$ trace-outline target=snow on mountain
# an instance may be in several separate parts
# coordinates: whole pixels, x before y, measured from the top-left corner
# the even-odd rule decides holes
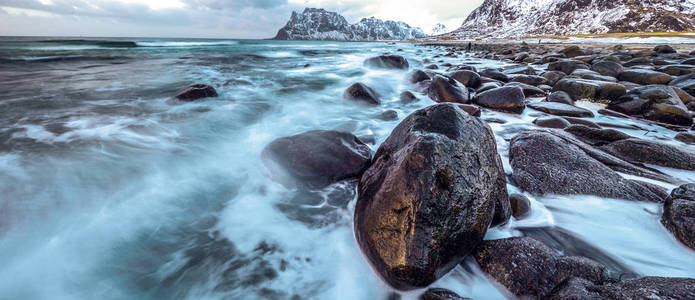
[[[690,31],[695,30],[695,0],[485,0],[482,5],[470,14],[459,29],[446,36],[457,38],[513,37],[524,36],[609,33],[618,32],[635,32]]]
[[[431,35],[438,35],[446,33],[450,31],[444,24],[438,23],[431,31]]]
[[[428,36],[419,28],[410,26],[404,22],[388,21],[383,21],[374,17],[368,18],[364,18],[356,24],[349,24],[344,17],[337,13],[315,8],[306,8],[302,13],[293,12],[290,19],[286,25],[280,29],[274,39],[279,40],[327,40],[350,41],[363,41],[386,40],[396,39],[399,40],[422,38]]]

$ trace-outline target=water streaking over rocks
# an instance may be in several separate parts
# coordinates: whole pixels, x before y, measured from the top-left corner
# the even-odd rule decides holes
[[[473,100],[492,84],[489,77],[511,76],[510,72],[482,70],[507,67],[511,64],[479,58],[463,51],[450,55],[449,49],[408,44],[222,40],[2,38],[0,42],[0,149],[0,294],[12,299],[394,299],[396,292],[404,299],[417,299],[427,287],[400,293],[383,281],[360,250],[352,227],[358,190],[356,179],[331,183],[312,181],[311,188],[275,182],[278,174],[262,160],[264,149],[278,139],[297,136],[322,143],[324,137],[339,136],[346,141],[341,147],[361,153],[354,169],[362,171],[367,147],[374,153],[399,123],[415,112],[435,103],[429,98]],[[642,276],[695,277],[695,254],[660,224],[663,204],[581,195],[530,194],[510,177],[517,166],[509,159],[515,136],[528,129],[540,130],[532,121],[546,114],[524,103],[541,101],[530,96],[535,91],[526,84],[502,90],[517,96],[511,113],[468,105],[462,109],[478,108],[480,118],[492,132],[490,150],[495,143],[510,193],[525,197],[528,211],[500,226],[488,229],[485,240],[529,236],[568,256],[585,256],[606,266],[608,273],[634,279]],[[488,265],[473,254],[427,288],[442,288],[473,299],[503,299],[515,297],[486,275]],[[601,114],[602,104],[570,99],[595,124],[613,124],[623,135],[690,148],[672,138],[679,132],[647,121]],[[620,184],[636,179],[670,190],[695,179],[694,171],[647,164],[639,167],[604,168],[601,174]],[[195,83],[213,87],[216,97],[182,101],[171,98]],[[577,136],[569,133],[543,133],[549,139],[571,139],[577,149],[605,146]],[[452,78],[433,74],[464,63],[480,72],[462,72]],[[605,157],[588,150],[580,154],[605,163]],[[404,56],[406,62],[391,56],[368,60],[383,54]],[[214,95],[204,86],[195,86],[207,96]],[[549,253],[547,259],[568,260]],[[350,93],[345,91],[356,83],[362,83]],[[413,77],[413,70],[428,70]],[[429,77],[436,85],[424,86]],[[484,241],[486,250],[496,246]]]

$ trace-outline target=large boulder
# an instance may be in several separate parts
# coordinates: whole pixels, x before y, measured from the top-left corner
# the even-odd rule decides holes
[[[461,83],[463,85],[475,89],[481,86],[481,78],[479,74],[473,71],[467,70],[461,70],[453,72],[448,74],[449,77]]]
[[[179,100],[188,102],[210,97],[218,97],[218,94],[215,89],[211,86],[203,84],[195,84],[190,86],[189,86],[178,91],[173,97],[174,98]]]
[[[618,83],[583,79],[569,78],[564,78],[557,82],[552,91],[563,91],[569,94],[574,101],[585,99],[596,100],[612,100],[617,99],[626,94],[626,87]]]
[[[602,284],[610,279],[606,268],[591,259],[578,256],[564,256],[542,243],[529,237],[515,237],[503,239],[485,241],[477,250],[474,255],[481,269],[512,293],[522,299],[541,299],[551,294],[554,288],[570,278],[582,278],[594,284]]]
[[[547,72],[543,72],[540,76],[544,77],[547,81],[550,86],[554,86],[558,81],[564,78],[567,74],[563,72],[559,71],[545,71]]]
[[[644,277],[617,282],[599,285],[582,278],[573,278],[558,286],[554,292],[547,299],[553,300],[576,299],[686,299],[695,299],[695,279],[686,278]]]
[[[672,232],[677,239],[687,246],[695,250],[695,184],[691,183],[679,187],[673,190],[670,197],[665,201],[664,212],[661,221],[668,230]]]
[[[263,149],[262,154],[264,165],[268,168],[271,178],[287,186],[296,187],[321,188],[338,181],[359,177],[370,164],[371,154],[370,148],[352,134],[344,132],[324,130],[315,130],[292,136],[276,139]]]
[[[670,124],[688,126],[693,123],[692,117],[676,92],[672,87],[661,85],[648,85],[630,90],[627,94],[613,101],[609,104],[608,108],[619,112],[631,115],[637,115],[647,119]]]
[[[623,70],[624,72],[624,67],[620,63],[607,60],[602,60],[597,62],[592,65],[591,69],[605,76],[617,77]]]
[[[479,75],[500,81],[505,82],[509,81],[509,79],[508,75],[504,73],[497,69],[490,68],[486,68],[479,72]]]
[[[378,68],[395,69],[409,69],[409,63],[404,57],[396,55],[380,55],[382,56],[373,57],[365,60],[364,65]]]
[[[570,74],[578,69],[590,69],[589,65],[581,61],[575,60],[571,60],[565,59],[567,60],[562,60],[551,62],[548,66],[548,71],[560,71],[566,74]]]
[[[548,113],[549,114],[560,116],[579,117],[594,117],[594,113],[589,110],[582,108],[562,103],[554,102],[536,102],[530,103],[527,106],[533,109]]]
[[[357,82],[359,83],[355,83],[346,89],[343,94],[343,98],[350,100],[358,101],[364,103],[374,105],[380,105],[380,100],[379,95],[370,87],[362,83]]]
[[[574,101],[571,96],[567,93],[563,91],[555,91],[548,95],[546,99],[547,102],[563,103],[564,104],[570,105],[574,105]]]
[[[676,53],[677,52],[675,49],[668,45],[658,45],[654,47],[653,51],[660,54]]]
[[[689,94],[693,96],[695,96],[695,73],[679,76],[673,79],[669,84],[669,85],[677,87],[683,90]]]
[[[658,84],[668,84],[672,79],[671,75],[664,73],[651,70],[641,69],[628,69],[618,74],[618,79],[622,81],[626,81],[635,83],[643,85]]]
[[[429,75],[425,72],[421,70],[413,70],[408,76],[408,81],[413,84],[417,83],[431,79]]]
[[[494,88],[478,94],[474,98],[474,102],[479,105],[497,110],[514,113],[521,113],[525,108],[525,97],[522,88],[517,86],[505,86],[498,88]]]
[[[541,117],[534,120],[533,123],[539,127],[550,128],[563,129],[571,125],[570,124],[569,122],[563,118],[557,117]]]
[[[512,177],[517,185],[522,189],[536,195],[555,194],[584,194],[610,198],[617,198],[629,200],[659,202],[663,201],[666,195],[662,189],[654,185],[634,180],[626,179],[615,171],[658,178],[658,174],[652,174],[647,170],[643,170],[617,158],[607,155],[587,144],[580,141],[564,132],[551,130],[536,130],[519,133],[511,141],[509,155],[513,173]]]
[[[659,142],[634,138],[622,139],[611,143],[602,147],[603,150],[617,157],[627,161],[643,163],[668,167],[677,169],[690,170],[695,170],[695,152],[686,147],[679,147],[664,143]]]
[[[576,57],[578,56],[582,56],[586,55],[586,51],[585,53],[580,47],[575,45],[570,45],[572,46],[568,46],[562,50],[558,51],[561,53],[565,55],[565,57],[570,58]]]
[[[357,241],[369,261],[386,282],[397,289],[406,290],[427,286],[445,274],[464,259],[482,240],[490,223],[508,218],[511,213],[507,197],[506,182],[501,159],[498,155],[494,136],[489,126],[480,119],[468,115],[453,104],[437,104],[414,112],[400,123],[376,152],[372,165],[360,178],[354,223]]]
[[[435,74],[427,90],[427,94],[433,101],[438,102],[466,103],[470,102],[468,90],[454,79]]]

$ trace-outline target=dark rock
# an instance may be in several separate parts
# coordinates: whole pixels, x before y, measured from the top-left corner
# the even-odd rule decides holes
[[[665,66],[659,67],[657,70],[664,73],[674,76],[680,76],[695,73],[695,66],[693,65],[667,65]]]
[[[552,62],[548,65],[548,71],[560,71],[566,74],[570,74],[577,69],[590,69],[589,65],[581,61],[573,60],[562,60],[558,61]]]
[[[557,83],[553,88],[553,91],[563,91],[569,94],[574,101],[585,99],[593,99],[597,100],[606,99],[610,100],[617,99],[626,94],[626,90],[623,85],[616,83],[609,82],[588,80],[584,79],[564,78]]]
[[[597,112],[600,114],[607,116],[622,118],[630,118],[630,116],[619,112],[608,109],[599,109]]]
[[[630,90],[629,93],[610,103],[607,108],[623,113],[631,115],[639,115],[647,119],[670,124],[688,126],[693,123],[692,117],[678,95],[673,88],[663,85],[649,85]]]
[[[405,91],[400,94],[400,101],[405,104],[415,102],[418,100],[417,98],[412,92],[408,91]]]
[[[505,74],[510,75],[520,74],[531,75],[535,75],[536,73],[535,69],[533,67],[523,64],[525,65],[518,65],[503,67],[501,71]]]
[[[677,140],[687,144],[695,144],[695,134],[688,133],[684,132],[682,132],[678,134],[674,137]]]
[[[685,278],[643,277],[642,278],[632,279],[614,283],[609,283],[602,285],[598,285],[582,278],[572,278],[556,288],[556,290],[547,299],[553,300],[570,299],[695,299],[695,279]]]
[[[675,86],[671,86],[671,87],[678,96],[683,104],[687,105],[688,104],[692,102],[695,102],[695,97],[694,97],[683,90],[682,89]]]
[[[525,196],[517,193],[509,194],[509,198],[513,216],[518,219],[523,216],[527,214],[530,210],[531,204],[529,199]]]
[[[623,71],[624,71],[624,67],[619,63],[610,61],[603,60],[593,64],[591,69],[597,72],[602,75],[616,77]]]
[[[262,154],[264,165],[268,168],[273,179],[287,186],[305,186],[311,188],[321,188],[338,181],[359,177],[369,165],[371,156],[371,149],[352,134],[338,131],[314,130],[293,136],[280,138],[272,142],[263,149]]]
[[[557,117],[541,117],[536,119],[533,122],[534,124],[540,127],[550,128],[563,129],[571,125],[570,124],[567,120]]]
[[[216,90],[211,86],[203,84],[195,84],[178,91],[173,97],[179,100],[188,102],[210,97],[218,97]]]
[[[516,237],[504,239],[485,241],[477,250],[474,256],[481,269],[516,296],[523,299],[541,299],[551,294],[554,288],[570,278],[579,277],[595,284],[602,284],[610,279],[605,268],[594,261],[583,257],[575,256],[564,256],[538,241],[528,237]]]
[[[507,86],[516,86],[521,87],[523,92],[526,97],[537,96],[541,96],[545,95],[545,92],[539,88],[536,87],[531,85],[526,84],[519,82],[510,82],[504,85]]]
[[[572,77],[585,79],[590,80],[604,81],[613,82],[617,82],[617,79],[613,77],[609,76],[605,76],[598,73],[594,71],[583,69],[576,69],[571,75]]]
[[[571,124],[579,125],[583,125],[591,128],[595,128],[599,129],[602,127],[598,124],[589,120],[581,118],[567,117],[562,117],[566,120]]]
[[[399,124],[375,154],[373,163],[360,180],[354,222],[357,241],[367,258],[381,276],[393,287],[404,290],[427,286],[448,272],[459,263],[481,242],[490,224],[503,215],[511,215],[506,187],[506,181],[501,159],[497,153],[495,139],[490,127],[478,118],[470,116],[452,104],[437,104],[414,112]]]
[[[576,45],[572,45],[567,47],[560,51],[560,53],[564,54],[566,58],[572,58],[574,57],[586,55],[586,53],[577,46]]]
[[[649,70],[639,69],[627,69],[622,72],[618,75],[618,79],[622,81],[626,81],[635,83],[643,85],[658,84],[668,84],[672,79],[671,75],[665,73]]]
[[[477,72],[477,70],[474,66],[462,64],[460,65],[454,66],[446,70],[449,72],[453,72],[461,70],[466,70],[470,71]]]
[[[343,98],[350,100],[360,101],[361,102],[374,105],[380,105],[380,100],[379,95],[371,88],[364,84],[358,82],[350,86],[343,94]]]
[[[452,291],[446,289],[438,288],[429,288],[425,293],[420,296],[419,300],[472,300],[469,298],[465,298],[460,296]]]
[[[408,61],[402,56],[394,55],[380,55],[382,56],[373,57],[365,60],[364,64],[368,66],[379,68],[394,69],[408,69],[409,67]]]
[[[687,246],[695,250],[695,183],[683,185],[678,188],[673,190],[670,197],[665,201],[664,212],[661,221],[664,226],[680,241]]]
[[[543,72],[540,76],[545,77],[549,85],[553,86],[559,81],[564,78],[567,74],[563,72],[559,71],[545,71],[547,72]]]
[[[488,108],[505,111],[505,112],[520,113],[525,109],[525,97],[523,91],[520,87],[512,86],[506,86],[504,87],[490,89],[475,96],[474,101],[477,104]]]
[[[440,68],[435,64],[432,64],[427,66],[424,68],[431,70],[435,70]]]
[[[652,65],[652,59],[651,59],[647,57],[639,57],[628,60],[622,64],[622,65],[626,67],[630,67],[642,65]]]
[[[479,117],[481,116],[481,109],[478,107],[473,105],[463,104],[458,104],[458,107],[472,116]]]
[[[676,50],[671,47],[672,46],[666,45],[658,45],[652,50],[656,53],[663,54],[672,53],[676,53]]]
[[[602,147],[603,150],[617,157],[627,161],[644,163],[686,170],[695,170],[695,152],[685,147],[677,147],[672,145],[654,141],[645,140],[634,138],[618,140]]]
[[[454,80],[440,75],[435,75],[433,78],[431,83],[427,89],[427,94],[433,101],[438,102],[467,103],[469,102],[469,94],[467,89]]]
[[[625,179],[615,171],[653,176],[658,176],[621,160],[606,154],[562,132],[556,131],[536,130],[523,132],[514,137],[511,142],[509,155],[513,173],[512,177],[519,187],[528,192],[539,195],[552,194],[581,194],[594,195],[602,197],[641,201],[661,202],[665,196],[664,191],[653,185],[633,180]]]
[[[409,82],[415,84],[426,80],[430,80],[431,79],[429,75],[423,71],[421,70],[414,70],[409,74],[408,78]]]
[[[562,103],[554,102],[535,102],[530,104],[529,102],[528,107],[554,115],[560,116],[579,117],[593,117],[594,113],[586,109]]]
[[[566,128],[565,127],[565,131],[571,133],[581,141],[594,146],[600,146],[617,141],[631,138],[631,136],[622,132],[617,130],[611,129],[592,128],[584,125],[572,125]]]
[[[393,121],[398,119],[398,113],[394,110],[386,110],[377,117],[380,119],[386,121]]]
[[[476,72],[467,70],[459,70],[461,71],[456,71],[448,74],[449,77],[459,82],[465,86],[475,89],[481,86],[481,77]]]
[[[487,83],[483,83],[476,91],[477,93],[481,93],[489,90],[497,88],[502,87],[502,85],[496,82],[485,82]]]
[[[489,69],[484,69],[478,73],[480,74],[478,75],[494,79],[500,81],[504,82],[508,82],[509,80],[508,76],[504,73],[496,69],[492,69],[488,68]]]
[[[550,94],[546,99],[547,102],[552,102],[561,103],[569,105],[574,105],[574,101],[569,94],[563,91],[555,91]]]
[[[693,96],[695,96],[695,73],[691,73],[693,74],[690,74],[679,76],[673,79],[669,84],[669,85],[677,87],[683,90],[689,94]]]

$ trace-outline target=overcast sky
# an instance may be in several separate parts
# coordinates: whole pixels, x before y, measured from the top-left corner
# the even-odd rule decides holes
[[[342,14],[350,22],[357,22],[360,18],[373,16],[386,20],[399,20],[421,28],[427,32],[438,23],[443,23],[451,29],[457,28],[469,13],[480,4],[483,0],[462,0],[458,1],[444,0],[385,0],[381,1],[365,0],[0,0],[0,35],[80,36],[127,37],[183,37],[236,38],[270,38],[287,22],[292,11],[300,11],[305,7],[325,8]]]

